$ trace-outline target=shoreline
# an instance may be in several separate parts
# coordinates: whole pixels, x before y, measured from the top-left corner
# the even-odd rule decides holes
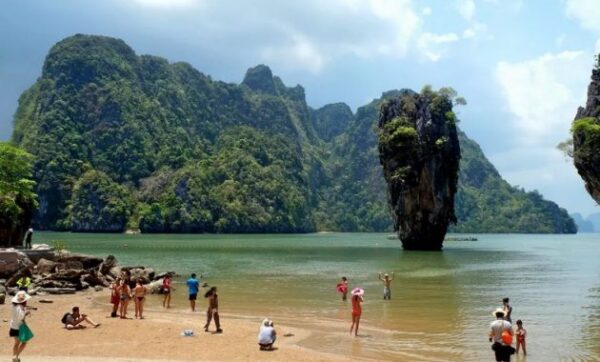
[[[275,321],[278,338],[275,351],[259,351],[257,337],[260,320],[255,321],[251,317],[226,313],[222,315],[224,334],[205,333],[202,328],[205,318],[203,302],[195,312],[173,308],[165,312],[152,307],[146,309],[144,320],[134,319],[124,320],[108,317],[110,310],[108,289],[99,292],[87,291],[71,295],[45,296],[55,302],[43,305],[36,296],[28,304],[38,308],[27,322],[35,335],[20,357],[24,361],[69,361],[98,362],[107,360],[140,362],[151,361],[228,360],[283,360],[306,361],[345,361],[366,359],[318,351],[299,345],[313,334],[310,330],[280,324]],[[94,321],[103,324],[99,327],[80,330],[66,330],[60,322],[61,316],[75,304]],[[12,341],[8,336],[8,327],[12,306],[9,302],[2,307],[2,326],[5,332],[5,342],[0,347],[0,356],[11,357]],[[179,334],[185,329],[194,329],[195,336],[186,338]],[[134,314],[133,305],[129,305],[129,313]],[[283,337],[287,333],[293,333],[292,337]],[[106,305],[99,301],[106,298]],[[209,330],[214,331],[214,324]]]

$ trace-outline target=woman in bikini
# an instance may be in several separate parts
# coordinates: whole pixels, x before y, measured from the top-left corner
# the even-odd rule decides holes
[[[361,304],[363,300],[361,293],[353,293],[351,300],[352,302],[352,324],[350,330],[351,335],[354,328],[354,335],[357,336],[361,314],[362,314],[362,308]]]
[[[120,282],[119,290],[120,300],[120,318],[122,319],[126,319],[127,317],[127,310],[129,301],[131,297],[131,291],[129,286],[123,278]]]
[[[147,290],[147,288],[141,283],[143,283],[142,279],[138,279],[135,287],[133,291],[134,296],[135,308],[135,318],[138,318],[143,319],[143,308],[145,297]]]
[[[162,290],[164,295],[163,304],[163,308],[170,308],[171,294],[172,289],[174,289],[171,285],[172,281],[171,276],[172,275],[168,274],[164,277],[163,282]]]

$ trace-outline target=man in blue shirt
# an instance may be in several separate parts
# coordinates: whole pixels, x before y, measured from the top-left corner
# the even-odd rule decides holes
[[[190,304],[192,311],[195,311],[195,307],[198,291],[199,291],[200,283],[196,278],[196,274],[194,272],[192,275],[191,273],[191,278],[187,280],[187,284],[189,292],[189,298]]]

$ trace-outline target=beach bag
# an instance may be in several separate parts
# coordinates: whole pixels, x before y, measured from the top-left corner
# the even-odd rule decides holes
[[[20,342],[25,343],[32,339],[34,335],[27,325],[26,323],[22,323],[20,327],[19,328],[19,335],[18,337]]]
[[[70,314],[71,316],[71,313],[65,313],[61,319],[61,323],[64,324],[68,323],[67,322],[67,319]]]
[[[501,336],[502,338],[503,343],[508,346],[512,344],[513,340],[513,336],[509,333],[511,332],[504,330],[506,331],[503,331]]]

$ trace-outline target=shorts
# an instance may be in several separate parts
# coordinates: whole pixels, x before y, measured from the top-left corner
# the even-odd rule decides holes
[[[386,298],[390,299],[391,297],[391,292],[390,288],[386,287],[384,287],[383,296],[385,298]]]
[[[111,304],[117,304],[117,306],[120,302],[120,296],[116,295],[115,296],[111,296]]]
[[[504,345],[500,343],[497,342],[492,345],[492,349],[494,350],[495,354],[496,361],[500,362],[503,361],[510,361],[511,355],[515,353],[515,349],[511,346]]]
[[[189,299],[190,301],[198,299],[197,298],[197,293],[193,294],[189,294]]]
[[[18,337],[19,335],[19,330],[17,329],[12,329],[12,327],[9,331],[9,336],[12,337]]]

